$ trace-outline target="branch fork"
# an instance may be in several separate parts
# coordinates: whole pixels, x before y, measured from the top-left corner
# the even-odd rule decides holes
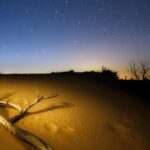
[[[30,104],[25,108],[24,109],[20,107],[20,106],[9,101],[10,100],[4,101],[0,101],[0,106],[5,107],[10,107],[18,111],[18,114],[9,120],[7,120],[4,116],[0,115],[0,124],[6,128],[9,132],[18,138],[30,144],[39,150],[52,150],[47,144],[38,137],[28,131],[21,129],[18,126],[17,128],[16,122],[20,120],[27,114],[28,110],[32,108],[35,105],[40,102],[44,100],[53,98],[59,96],[56,94],[52,94],[52,95],[47,97],[41,96],[37,96],[37,98]]]

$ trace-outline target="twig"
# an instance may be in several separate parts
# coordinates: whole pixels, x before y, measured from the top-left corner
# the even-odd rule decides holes
[[[36,104],[42,101],[43,100],[49,99],[59,96],[55,94],[55,95],[50,96],[46,97],[42,96],[38,96],[35,100],[35,101],[25,108],[23,112],[25,113],[32,107]]]
[[[48,96],[49,97],[39,96],[39,97],[35,99],[35,101],[28,106],[22,111],[17,115],[9,120],[11,123],[15,123],[24,117],[29,109],[30,109],[35,105],[43,100],[49,99],[59,96],[55,94],[56,95]]]

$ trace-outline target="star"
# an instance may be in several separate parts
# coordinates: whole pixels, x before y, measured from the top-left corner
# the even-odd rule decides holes
[[[3,47],[4,49],[8,49],[8,48],[5,44]]]
[[[58,10],[56,8],[55,10],[55,14],[58,14]]]
[[[81,21],[78,21],[78,25],[82,24],[81,23]]]
[[[43,49],[42,48],[41,53],[45,55],[47,54],[49,50],[47,49]]]
[[[17,58],[21,57],[21,54],[20,53],[16,53],[15,57]]]
[[[149,1],[145,0],[144,8],[147,9],[148,7],[148,2]]]
[[[107,30],[107,28],[103,28],[103,31],[106,32]]]
[[[32,34],[34,32],[33,28],[30,28],[29,32],[30,31]]]
[[[30,14],[30,11],[27,9],[25,9],[25,12],[26,14]]]
[[[5,51],[6,50],[2,48],[1,50],[0,48],[0,53],[4,53]]]
[[[73,40],[73,43],[76,44],[79,42],[77,40]]]
[[[68,4],[68,0],[65,0],[65,3]]]

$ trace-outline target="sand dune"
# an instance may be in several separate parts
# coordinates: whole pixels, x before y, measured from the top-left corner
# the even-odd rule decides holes
[[[48,79],[17,79],[9,78],[3,79],[1,79],[0,95],[1,99],[9,99],[13,102],[18,104],[23,107],[27,105],[36,98],[36,91],[38,88],[40,95],[48,96],[51,93],[56,93],[60,95],[58,97],[50,100],[45,100],[30,110],[26,117],[17,123],[20,128],[25,129],[42,138],[46,142],[55,150],[110,150],[114,149],[117,150],[146,150],[150,149],[149,138],[150,140],[150,133],[149,129],[150,123],[148,119],[150,112],[147,106],[126,93],[119,91],[101,84],[90,83],[84,80],[62,78]],[[16,139],[0,126],[0,134],[2,141],[0,144],[0,149],[6,150],[12,148],[18,150],[32,149],[30,146]],[[11,109],[6,109],[0,108],[0,113],[9,118],[18,113]]]

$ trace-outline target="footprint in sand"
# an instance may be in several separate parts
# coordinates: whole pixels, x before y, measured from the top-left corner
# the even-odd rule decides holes
[[[45,124],[44,129],[45,127],[45,130],[51,133],[51,135],[55,136],[54,135],[58,132],[58,126],[56,124],[52,123],[48,124]]]
[[[73,127],[67,126],[63,128],[64,132],[70,135],[73,134],[74,134],[75,130]]]

